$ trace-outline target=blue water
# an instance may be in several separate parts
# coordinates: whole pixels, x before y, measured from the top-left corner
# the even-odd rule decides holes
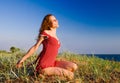
[[[94,54],[94,56],[107,60],[118,61],[120,61],[120,54]],[[87,54],[88,56],[92,56],[92,54]]]

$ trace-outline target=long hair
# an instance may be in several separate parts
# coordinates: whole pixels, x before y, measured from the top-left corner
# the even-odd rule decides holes
[[[49,17],[54,15],[51,14],[47,14],[43,19],[42,23],[39,30],[38,38],[37,38],[38,40],[41,34],[44,30],[50,30],[49,26],[48,25],[50,21],[49,18]]]

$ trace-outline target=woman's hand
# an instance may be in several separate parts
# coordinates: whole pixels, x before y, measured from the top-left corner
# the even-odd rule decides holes
[[[31,47],[23,58],[17,62],[16,67],[17,68],[21,68],[23,66],[23,62],[33,54],[38,48],[44,39],[44,37],[42,35],[37,41],[35,45]],[[46,38],[47,38],[47,37],[46,36]]]
[[[19,60],[16,65],[16,68],[21,68],[23,66],[23,62],[19,62],[21,61]]]

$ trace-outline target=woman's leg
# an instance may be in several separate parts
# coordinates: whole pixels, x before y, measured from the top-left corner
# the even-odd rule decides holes
[[[74,76],[73,72],[67,70],[59,67],[47,67],[49,68],[42,69],[42,73],[45,75],[52,76],[52,75],[64,77],[68,78],[70,80],[74,78]]]
[[[56,61],[55,66],[56,67],[58,67],[66,69],[70,71],[74,72],[78,67],[75,63],[67,61]]]

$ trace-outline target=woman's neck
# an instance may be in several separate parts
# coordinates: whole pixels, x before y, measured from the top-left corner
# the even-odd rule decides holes
[[[55,34],[56,34],[56,28],[50,28],[51,32]]]

